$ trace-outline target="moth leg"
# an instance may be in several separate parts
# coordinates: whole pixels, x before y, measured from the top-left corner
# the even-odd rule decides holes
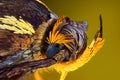
[[[63,61],[66,57],[67,56],[69,56],[66,54],[69,54],[65,51],[67,50],[62,50],[57,54],[59,55],[55,55],[54,58],[49,58],[51,59],[48,58],[40,60],[33,61],[29,62],[25,62],[17,65],[15,65],[1,69],[0,70],[0,78],[10,78],[24,73],[25,72],[31,71],[38,68],[44,68],[52,65],[59,62]]]
[[[3,61],[2,58],[0,64],[0,69],[14,65],[16,65],[14,64],[22,58],[23,51],[20,51],[18,54],[14,55],[7,56],[3,57]]]
[[[0,78],[10,78],[24,73],[25,72],[31,71],[38,68],[42,68],[50,66],[56,63],[56,60],[52,59],[42,59],[44,60],[39,60],[30,62],[26,62],[21,64],[19,64],[15,66],[15,65],[11,67],[3,68],[5,69],[0,69]]]
[[[53,57],[57,63],[60,62],[61,62],[66,59],[67,60],[69,53],[67,50],[62,50]],[[38,71],[37,69],[34,73],[35,80],[40,80],[44,80],[44,77],[43,79],[39,72],[40,68]],[[67,72],[65,71],[64,70],[61,74],[60,80],[64,80],[67,75]],[[49,64],[48,62],[47,64]],[[39,78],[40,79],[38,79],[38,78]]]
[[[68,60],[69,58],[69,51],[65,49],[64,50],[60,50],[60,52],[56,54],[53,58],[58,62],[62,62],[64,60]]]
[[[60,80],[65,80],[66,77],[68,73],[67,71],[62,71],[60,76]]]
[[[24,62],[30,61],[32,57],[30,57],[32,56],[28,54],[32,53],[31,50],[27,49],[28,50],[21,51],[16,54],[16,53],[13,55],[8,56],[6,57],[7,56],[3,57],[3,61],[1,58],[0,61],[1,59],[0,65],[0,69],[11,66],[15,65],[16,63],[22,59],[24,59]]]

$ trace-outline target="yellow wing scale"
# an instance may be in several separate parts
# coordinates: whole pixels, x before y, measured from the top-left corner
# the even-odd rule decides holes
[[[18,19],[17,19],[13,16],[6,16],[2,18],[0,18],[0,22],[1,20],[2,24],[0,24],[0,29],[5,29],[9,30],[14,31],[15,34],[27,34],[31,35],[35,33],[35,32],[32,25],[28,22],[23,20],[21,17]]]

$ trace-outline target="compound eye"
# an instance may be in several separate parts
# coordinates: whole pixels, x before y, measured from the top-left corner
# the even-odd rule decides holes
[[[58,44],[56,44],[55,47],[59,48],[61,46]]]

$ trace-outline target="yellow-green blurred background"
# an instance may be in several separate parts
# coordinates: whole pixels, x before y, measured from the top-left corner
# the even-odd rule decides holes
[[[87,21],[89,25],[88,32],[88,43],[90,43],[93,38],[93,37],[99,26],[99,14],[102,14],[103,19],[104,35],[105,43],[103,47],[97,54],[97,55],[92,58],[92,60],[82,67],[77,70],[73,72],[70,72],[66,78],[66,80],[120,80],[120,41],[120,0],[42,0],[48,7],[60,17],[64,15],[66,15],[73,19],[77,21],[81,21],[82,20]],[[43,77],[47,80],[57,80],[59,79],[59,75],[57,72],[53,71],[49,72],[47,72],[43,73]],[[35,79],[31,77],[31,80],[33,80]]]

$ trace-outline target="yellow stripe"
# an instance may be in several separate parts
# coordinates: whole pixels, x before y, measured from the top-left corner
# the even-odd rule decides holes
[[[5,16],[4,18],[0,18],[0,22],[1,20],[2,24],[0,24],[0,29],[5,29],[10,30],[15,32],[13,33],[20,34],[27,34],[32,35],[34,32],[35,34],[35,32],[32,25],[28,22],[24,21],[22,18],[18,19],[17,19],[13,16]]]
[[[49,36],[47,39],[48,43],[50,44],[55,43],[60,44],[64,44],[71,52],[72,49],[70,45],[67,44],[74,41],[71,39],[67,39],[67,37],[66,39],[67,35],[61,34],[59,30],[57,30],[62,24],[64,21],[64,19],[67,17],[63,17],[61,18],[57,21],[53,27],[53,29],[54,30],[50,31]]]

